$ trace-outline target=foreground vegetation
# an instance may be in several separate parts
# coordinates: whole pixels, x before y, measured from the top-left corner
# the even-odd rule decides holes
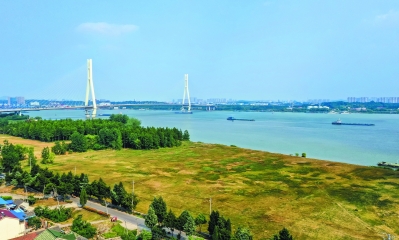
[[[135,180],[135,193],[141,197],[136,209],[141,212],[148,212],[148,207],[155,196],[162,196],[174,213],[179,214],[186,209],[195,215],[202,213],[209,215],[209,199],[212,198],[212,209],[223,213],[226,218],[230,218],[235,230],[239,226],[248,227],[257,240],[269,238],[284,227],[288,228],[295,239],[372,239],[381,238],[383,233],[399,234],[398,202],[399,172],[386,169],[367,167],[289,156],[220,145],[187,142],[183,142],[182,146],[152,150],[137,150],[123,149],[119,151],[111,150],[93,151],[56,156],[53,164],[43,165],[59,173],[66,173],[76,168],[76,174],[86,173],[92,180],[101,178],[109,185],[118,184],[121,180],[125,187],[131,185]],[[2,135],[0,140],[8,138],[10,142],[33,146],[37,154],[45,146],[51,147],[53,143],[45,143]],[[21,165],[28,166],[27,160],[23,160]]]

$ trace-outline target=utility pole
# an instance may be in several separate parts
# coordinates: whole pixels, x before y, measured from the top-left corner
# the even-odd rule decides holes
[[[105,200],[104,200],[106,208],[106,212],[108,215],[108,208],[106,207],[110,204]]]
[[[212,212],[212,198],[209,199],[210,205],[210,216]]]
[[[133,179],[132,186],[132,211],[134,214],[134,204],[133,206],[134,202],[134,181]]]

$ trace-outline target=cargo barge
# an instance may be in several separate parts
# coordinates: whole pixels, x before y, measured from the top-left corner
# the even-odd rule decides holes
[[[232,121],[236,120],[237,121],[256,121],[253,119],[240,119],[232,117],[228,117],[227,120]]]
[[[363,126],[375,126],[375,124],[371,124],[359,123],[343,123],[339,118],[338,120],[331,123],[334,125],[348,125]]]

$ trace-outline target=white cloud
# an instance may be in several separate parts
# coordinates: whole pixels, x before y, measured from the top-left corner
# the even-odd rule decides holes
[[[118,36],[122,34],[127,33],[134,31],[138,29],[138,26],[130,24],[119,24],[121,25],[115,24],[110,24],[105,22],[101,22],[93,23],[87,22],[89,23],[83,23],[79,25],[76,29],[81,32],[90,33],[97,33],[105,35],[116,36]]]
[[[388,13],[384,14],[378,15],[375,17],[375,21],[378,23],[399,23],[399,11],[390,10]]]

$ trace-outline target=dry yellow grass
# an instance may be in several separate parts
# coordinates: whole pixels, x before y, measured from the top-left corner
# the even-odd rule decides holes
[[[131,189],[133,180],[135,180],[135,190],[141,201],[138,205],[138,211],[145,212],[154,196],[162,196],[173,211],[179,214],[184,208],[196,215],[200,213],[209,214],[209,198],[212,197],[212,209],[217,210],[224,216],[230,218],[235,229],[239,225],[249,227],[257,239],[267,239],[286,226],[296,239],[380,239],[383,232],[399,235],[399,206],[398,202],[399,172],[391,170],[310,159],[226,146],[198,143],[184,143],[182,147],[145,151],[137,151],[126,149],[119,151],[108,150],[79,153],[56,157],[54,164],[46,166],[55,171],[62,172],[74,171],[75,165],[77,174],[88,173],[91,181],[102,177],[110,186],[122,180],[126,189]],[[39,151],[50,144],[0,135],[11,142],[34,146]]]

